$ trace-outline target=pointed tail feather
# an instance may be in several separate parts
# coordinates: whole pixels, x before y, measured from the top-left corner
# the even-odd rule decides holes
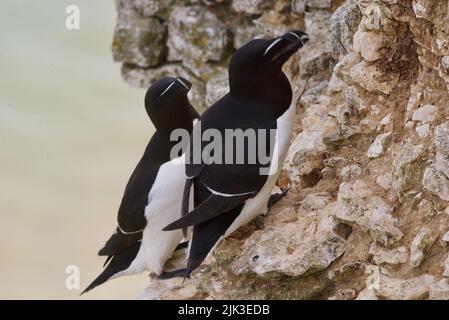
[[[136,257],[140,247],[140,243],[139,241],[111,258],[107,258],[111,261],[109,263],[100,275],[81,293],[81,295],[91,290],[97,286],[102,284],[109,280],[111,277],[120,272],[127,269],[135,258]]]
[[[198,267],[200,266],[210,251],[211,251],[240,213],[243,206],[243,204],[241,204],[224,214],[218,216],[203,223],[194,226],[192,241],[186,270],[184,276],[185,278],[189,278],[191,273]]]

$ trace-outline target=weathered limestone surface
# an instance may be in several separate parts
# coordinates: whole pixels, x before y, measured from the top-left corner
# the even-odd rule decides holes
[[[181,75],[194,83],[189,97],[198,110],[203,110],[227,92],[227,63],[233,51],[251,38],[278,35],[292,28],[306,29],[312,40],[284,67],[300,97],[297,103],[297,125],[279,186],[293,186],[288,195],[265,217],[242,228],[219,244],[188,282],[152,280],[142,298],[179,299],[227,298],[244,299],[449,299],[449,110],[449,0],[443,0],[206,0],[117,0],[118,19],[112,48],[114,59],[122,63],[123,78],[132,85],[146,87],[164,75]]]

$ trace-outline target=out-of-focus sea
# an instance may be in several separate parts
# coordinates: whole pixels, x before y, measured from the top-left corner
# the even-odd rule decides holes
[[[114,0],[0,0],[0,267],[0,298],[5,299],[78,299],[81,290],[67,290],[65,283],[67,275],[65,271],[68,265],[79,265],[82,290],[102,269],[103,260],[95,254],[115,228],[117,211],[126,182],[142,153],[153,130],[143,107],[144,90],[128,87],[120,77],[120,65],[113,62],[110,49],[115,21]],[[114,280],[81,297],[85,299],[119,298],[134,299],[149,284],[146,274]],[[65,10],[70,3],[80,7],[80,30],[67,30],[65,26],[66,15]]]

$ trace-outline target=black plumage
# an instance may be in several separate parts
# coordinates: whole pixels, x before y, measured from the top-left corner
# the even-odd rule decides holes
[[[273,129],[277,136],[282,128],[278,128],[277,121],[284,115],[291,105],[292,93],[290,82],[282,70],[282,64],[308,40],[308,35],[301,31],[293,31],[277,38],[252,40],[237,51],[232,57],[229,67],[229,76],[230,92],[204,112],[200,118],[201,132],[210,129],[218,130],[224,138],[226,129],[261,130],[267,133],[265,137],[256,135],[256,152],[260,152],[259,147],[264,146],[262,151],[272,151],[274,142],[268,133]],[[189,276],[192,271],[199,266],[209,252],[242,212],[247,200],[255,198],[268,182],[270,176],[261,174],[261,169],[270,167],[272,154],[269,154],[268,164],[257,157],[255,162],[250,162],[251,155],[248,140],[244,140],[244,163],[236,164],[225,163],[227,149],[223,140],[222,145],[221,163],[206,163],[202,157],[200,163],[194,163],[195,153],[194,143],[191,143],[189,157],[191,163],[186,165],[187,179],[184,200],[188,201],[188,194],[192,185],[194,190],[194,209],[186,214],[188,206],[184,203],[182,217],[167,226],[163,230],[173,230],[194,225],[191,247],[185,276]],[[205,148],[209,141],[201,141],[201,151]],[[237,150],[234,143],[233,157]],[[269,196],[261,200],[268,202]],[[196,127],[192,136],[194,140]]]
[[[200,116],[188,101],[187,93],[192,85],[185,79],[167,77],[160,80],[147,90],[145,97],[145,106],[147,113],[156,129],[147,146],[142,157],[138,163],[127,184],[124,193],[118,212],[118,226],[115,232],[98,252],[99,256],[108,256],[105,263],[106,267],[103,271],[86,289],[84,293],[103,283],[119,272],[127,269],[136,257],[141,245],[143,231],[146,226],[145,208],[149,201],[148,197],[161,166],[170,160],[170,152],[172,148],[179,141],[171,141],[170,136],[171,132],[176,129],[184,129],[190,132],[193,126],[193,121]]]

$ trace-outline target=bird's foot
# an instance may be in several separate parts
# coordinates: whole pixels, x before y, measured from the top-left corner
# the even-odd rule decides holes
[[[170,271],[163,271],[158,277],[158,279],[163,280],[165,280],[178,277],[185,277],[186,268],[182,269],[181,269]]]
[[[261,230],[265,228],[264,217],[263,215],[258,215],[260,216],[257,216],[254,220],[256,227],[257,230]]]
[[[273,206],[279,201],[284,198],[289,191],[290,189],[290,187],[287,188],[280,193],[272,194],[270,197],[267,206],[267,214]]]

